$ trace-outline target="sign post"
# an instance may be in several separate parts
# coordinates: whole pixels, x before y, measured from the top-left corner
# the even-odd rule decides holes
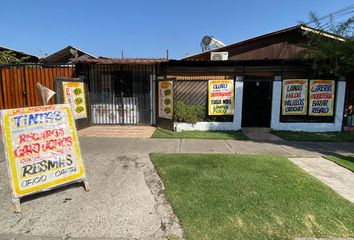
[[[234,81],[232,80],[209,80],[208,85],[208,114],[211,115],[233,115],[234,113]]]
[[[52,105],[24,108],[1,110],[0,116],[5,155],[11,186],[12,196],[16,212],[20,212],[20,198],[29,195],[48,190],[64,185],[75,182],[84,182],[86,191],[90,189],[87,181],[77,135],[76,128],[70,105],[66,104]]]

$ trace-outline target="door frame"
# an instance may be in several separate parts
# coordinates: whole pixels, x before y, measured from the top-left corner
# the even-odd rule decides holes
[[[259,78],[245,77],[243,81],[243,88],[242,107],[242,111],[241,128],[244,128],[249,126],[244,126],[244,115],[246,110],[244,106],[245,102],[245,86],[247,83],[254,82],[268,82],[269,84],[269,109],[270,113],[269,115],[269,119],[267,119],[267,123],[269,120],[269,124],[267,124],[266,128],[270,128],[271,126],[272,111],[273,91],[273,78]],[[250,126],[255,128],[260,127],[265,127],[263,126]]]

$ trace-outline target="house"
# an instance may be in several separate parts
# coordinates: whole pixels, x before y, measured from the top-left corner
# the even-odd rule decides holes
[[[51,65],[70,64],[72,63],[72,59],[97,59],[97,57],[82,50],[75,47],[69,45],[69,46],[66,47],[46,57],[41,59],[39,62],[46,65]]]
[[[310,74],[311,70],[306,62],[297,60],[295,56],[303,49],[302,43],[307,41],[306,35],[312,33],[319,34],[319,30],[302,25],[295,26],[249,39],[222,47],[215,50],[204,52],[185,58],[179,61],[170,61],[162,64],[163,74],[157,78],[168,80],[174,84],[175,94],[175,100],[188,104],[201,105],[209,110],[203,120],[194,124],[174,123],[173,128],[178,131],[185,130],[235,130],[247,127],[263,127],[278,130],[308,131],[313,132],[342,131],[343,114],[346,89],[346,82],[344,78],[334,80],[332,76],[318,78],[312,78]],[[228,107],[233,109],[228,116],[210,115],[210,86],[212,79],[217,80],[226,80],[224,85],[234,82],[233,101]],[[227,60],[221,61],[213,61],[211,57],[216,53],[227,53]],[[323,37],[337,41],[345,41],[341,37],[328,33],[324,33]],[[215,104],[214,108],[227,107],[222,105]],[[220,98],[212,101],[219,103],[224,100]],[[229,98],[226,102],[230,102]]]
[[[17,50],[2,46],[0,46],[0,52],[5,51],[10,51],[14,53],[15,53],[15,57],[19,59],[24,58],[25,58],[24,63],[36,63],[40,60],[39,59],[37,56],[23,52]]]
[[[141,58],[133,59],[123,58],[117,59],[96,57],[76,48],[69,46],[41,60],[44,65],[75,65],[75,76],[84,80],[88,88],[90,111],[89,117],[92,124],[138,124],[153,125],[178,131],[185,130],[237,130],[249,127],[260,127],[277,130],[307,131],[311,132],[342,131],[343,123],[348,123],[348,116],[343,115],[345,104],[352,105],[354,92],[353,87],[353,74],[337,79],[332,76],[313,77],[311,73],[311,61],[301,61],[293,57],[303,49],[303,43],[307,41],[307,34],[313,33],[318,34],[318,30],[302,25],[291,27],[225,46],[212,51],[204,52],[179,60],[170,60],[163,58]],[[181,104],[199,106],[200,112],[197,122],[189,123],[173,113]],[[325,38],[336,41],[345,41],[341,37],[328,33],[321,33]],[[219,53],[227,53],[228,58],[223,60],[211,60],[211,56]]]
[[[311,33],[320,33],[319,30],[301,24],[284,29],[259,36],[242,41],[219,48],[218,49],[200,53],[183,59],[186,60],[210,60],[212,52],[228,52],[228,60],[253,60],[272,59],[270,60],[280,59],[284,60],[289,59],[294,59],[299,52],[303,50],[303,46],[301,45],[307,41],[307,35]],[[344,41],[345,39],[336,35],[328,33],[322,33],[323,36],[327,38],[339,41]]]

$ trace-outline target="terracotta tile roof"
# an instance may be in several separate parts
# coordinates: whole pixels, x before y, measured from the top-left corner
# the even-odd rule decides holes
[[[81,63],[87,63],[106,64],[154,64],[168,61],[168,59],[164,58],[105,58],[99,57],[101,58],[93,59],[73,59],[74,62]]]

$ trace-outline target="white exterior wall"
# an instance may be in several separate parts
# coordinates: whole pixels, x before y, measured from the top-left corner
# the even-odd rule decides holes
[[[243,89],[243,77],[241,76],[237,76],[236,79],[235,83],[235,87],[234,102],[235,102],[234,109],[234,115],[233,122],[197,122],[196,124],[184,123],[179,123],[175,122],[174,125],[175,131],[179,132],[182,131],[188,131],[195,130],[204,131],[213,130],[232,131],[241,130],[242,111]]]
[[[303,132],[328,132],[341,131],[342,129],[343,113],[345,97],[346,81],[338,81],[336,86],[337,90],[336,89],[335,108],[335,123],[288,123],[280,122],[281,106],[281,100],[282,82],[280,76],[276,76],[273,82],[272,108],[271,124],[271,128],[274,130],[305,131]]]

